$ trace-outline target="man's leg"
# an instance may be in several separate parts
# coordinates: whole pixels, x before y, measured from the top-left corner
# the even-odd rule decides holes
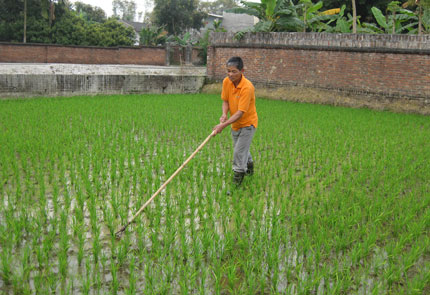
[[[239,186],[243,179],[243,177],[249,168],[252,162],[252,157],[250,153],[250,145],[255,132],[255,127],[250,126],[248,127],[244,127],[237,131],[232,130],[232,136],[234,145],[234,149],[233,170],[235,174],[234,181]],[[252,166],[253,169],[253,163]]]

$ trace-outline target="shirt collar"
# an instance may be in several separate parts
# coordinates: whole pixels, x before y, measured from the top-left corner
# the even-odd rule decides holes
[[[244,81],[245,76],[242,74],[242,77],[239,83],[235,88],[240,89],[242,88],[245,82]],[[232,83],[234,87],[234,84],[230,79],[230,83]]]

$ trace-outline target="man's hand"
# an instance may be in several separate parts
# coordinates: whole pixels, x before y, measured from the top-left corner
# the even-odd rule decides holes
[[[214,134],[215,135],[222,132],[222,130],[227,126],[223,123],[221,123],[217,125],[213,128]]]
[[[238,111],[227,120],[217,125],[213,128],[214,134],[214,136],[219,133],[221,133],[224,128],[240,119],[243,115],[243,111],[238,110]],[[220,121],[222,120],[224,115],[222,117],[221,115]]]
[[[223,123],[227,121],[227,114],[223,114],[220,118],[220,123]]]

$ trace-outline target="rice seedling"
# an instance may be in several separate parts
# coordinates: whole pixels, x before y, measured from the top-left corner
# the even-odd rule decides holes
[[[257,107],[260,123],[250,149],[256,165],[255,175],[246,178],[241,189],[231,187],[232,140],[227,130],[210,141],[142,213],[118,241],[114,231],[129,219],[184,161],[210,132],[219,119],[220,97],[209,95],[129,95],[0,101],[0,270],[0,293],[126,294],[371,294],[426,294],[430,285],[429,239],[430,209],[430,169],[427,163],[430,156],[430,122],[428,117],[257,99]]]

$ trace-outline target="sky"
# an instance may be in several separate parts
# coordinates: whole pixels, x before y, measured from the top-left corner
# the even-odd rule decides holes
[[[112,11],[112,0],[72,0],[73,3],[79,1],[83,3],[89,4],[93,6],[99,7],[104,10],[107,16],[112,16],[113,12]],[[137,6],[137,13],[146,11],[145,10],[145,2],[149,2],[148,1],[142,0],[135,0],[135,2]],[[138,21],[137,18],[136,21]]]

